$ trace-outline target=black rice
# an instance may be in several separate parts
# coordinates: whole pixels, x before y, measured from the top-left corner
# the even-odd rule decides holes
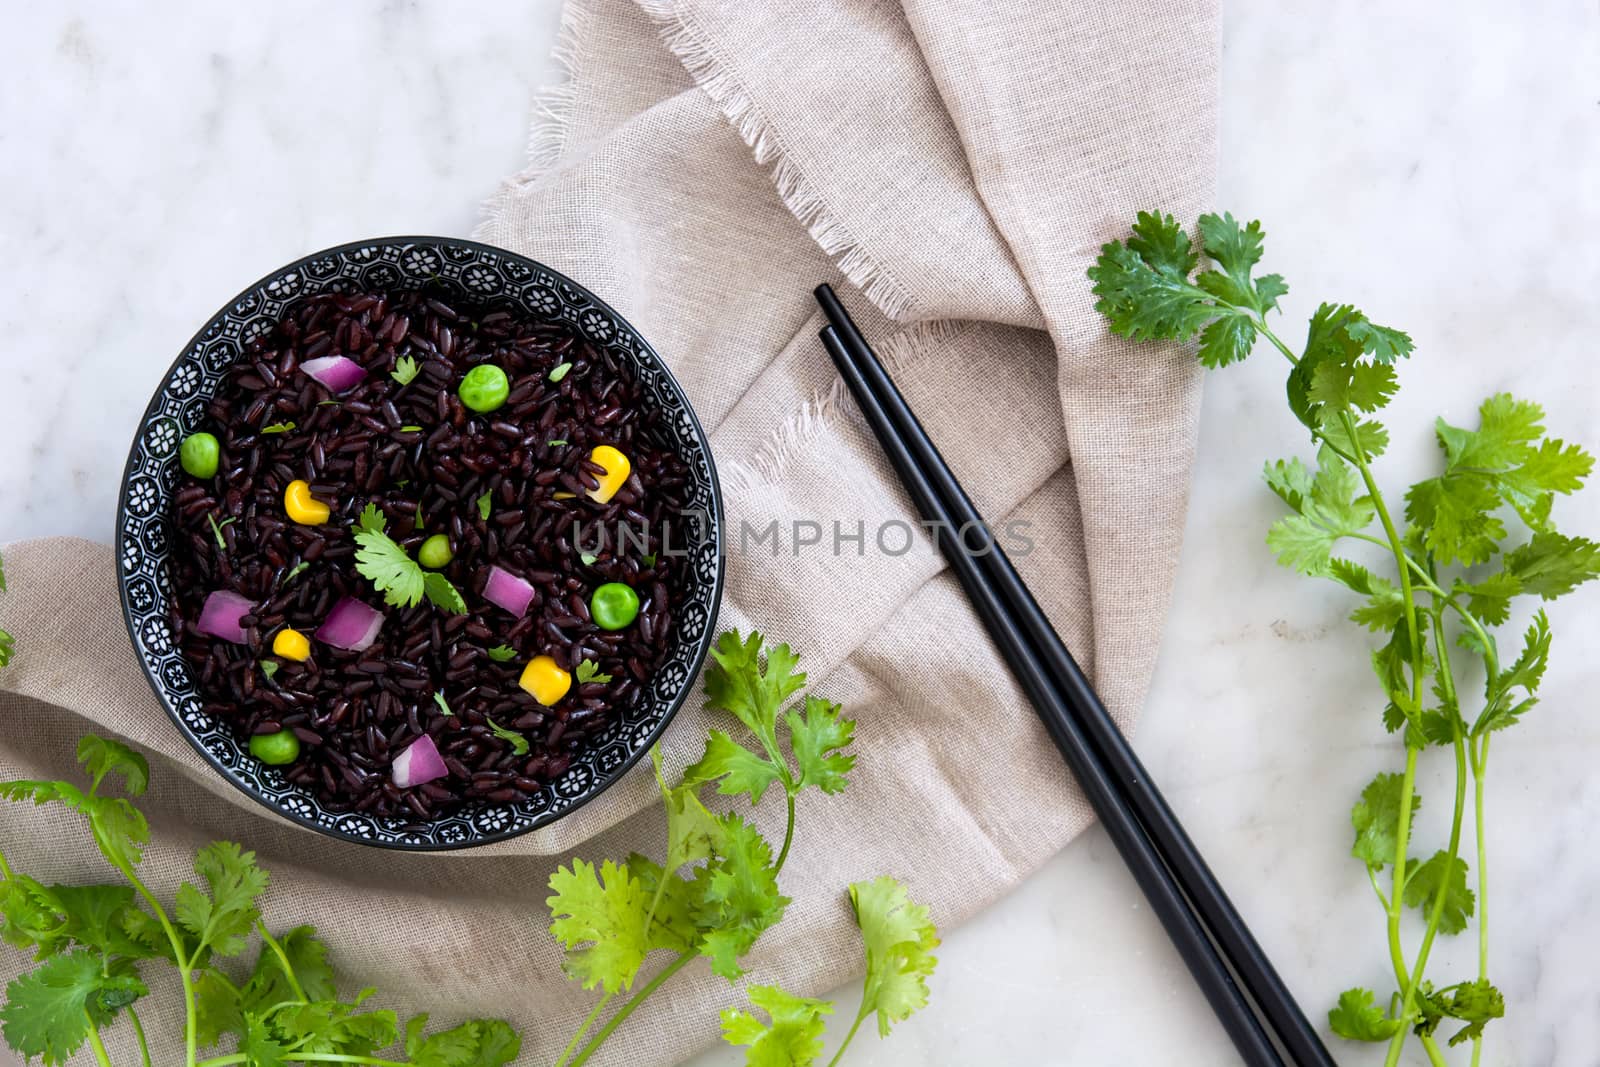
[[[294,304],[272,331],[249,346],[209,404],[207,427],[222,443],[218,474],[203,482],[184,474],[172,502],[172,626],[199,684],[207,713],[230,724],[241,739],[289,728],[302,741],[300,756],[282,772],[334,810],[427,820],[473,803],[505,803],[541,789],[634,700],[668,651],[683,562],[668,551],[687,490],[687,471],[626,358],[554,324],[509,309],[457,307],[433,292],[323,294]],[[369,501],[385,512],[389,534],[412,555],[430,534],[447,533],[455,556],[443,572],[464,596],[469,613],[454,617],[425,600],[412,608],[392,608],[355,568],[351,525]],[[375,645],[360,653],[316,643],[303,664],[272,656],[272,637],[285,625],[310,637],[342,596],[355,596],[387,615]],[[517,684],[525,663],[543,653],[571,672],[586,658],[611,682],[578,684],[552,709],[539,704]],[[213,638],[194,629],[207,595],[223,588],[251,599],[244,645]],[[389,761],[425,731],[434,738],[450,776],[402,791],[390,780]],[[487,416],[462,405],[455,389],[468,369],[486,361],[500,366],[512,380],[507,404]],[[641,596],[640,617],[621,632],[604,632],[589,619],[588,597],[596,585],[625,582]],[[633,475],[609,502],[598,505],[584,491],[596,484],[589,451],[605,443],[629,456]],[[302,361],[328,354],[345,354],[368,370],[361,384],[337,397],[298,368]],[[520,620],[482,599],[491,563],[533,583],[537,594]],[[301,478],[333,512],[323,526],[297,525],[284,515],[284,489]],[[420,373],[405,386],[391,376],[403,356],[417,360]],[[490,723],[527,740],[522,755]],[[488,651],[503,644],[516,654],[500,663]],[[558,384],[547,377],[562,362],[572,366]],[[261,433],[273,423],[294,423],[289,433]],[[492,507],[485,520],[477,502],[487,494]]]

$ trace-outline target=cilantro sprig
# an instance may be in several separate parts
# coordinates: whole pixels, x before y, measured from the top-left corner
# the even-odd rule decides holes
[[[387,520],[381,509],[369,501],[355,523],[354,537],[359,547],[355,559],[357,572],[369,580],[391,606],[413,607],[425,597],[436,606],[451,614],[464,614],[467,609],[461,594],[441,572],[424,570],[402,547],[386,534]]]
[[[768,646],[759,633],[725,632],[714,646],[705,684],[707,707],[731,714],[744,729],[744,741],[721,729],[710,731],[703,754],[676,785],[668,785],[659,749],[650,752],[666,815],[666,842],[661,862],[637,854],[596,864],[578,858],[550,878],[551,932],[565,949],[564,970],[575,982],[602,995],[557,1061],[557,1067],[580,1067],[649,995],[696,958],[706,957],[713,972],[733,982],[745,973],[744,960],[763,933],[781,920],[790,903],[778,883],[795,838],[797,796],[812,785],[828,795],[844,790],[855,757],[842,751],[853,739],[854,723],[842,716],[840,706],[811,693],[793,703],[807,681],[788,645]],[[851,899],[867,950],[867,994],[849,1035],[876,1012],[881,1033],[925,1004],[937,938],[927,916],[891,878],[851,886]],[[755,986],[750,1001],[766,1018],[735,1008],[722,1013],[724,1036],[732,1044],[748,1046],[748,1064],[815,1064],[830,1003],[793,996],[773,986]],[[714,813],[701,798],[702,789],[713,782],[722,796],[744,796],[754,805],[775,786],[785,794],[787,815],[783,844],[776,854],[764,836],[738,812]],[[671,958],[645,985],[633,990],[645,962],[660,952]],[[588,1034],[614,998],[626,994],[630,997],[590,1038]]]
[[[137,1004],[152,993],[143,973],[147,967],[173,967],[182,995],[184,1028],[170,1044],[181,1044],[184,1067],[212,1067],[240,1063],[279,1067],[313,1053],[318,1060],[389,1067],[504,1067],[520,1050],[520,1037],[500,1020],[475,1020],[426,1036],[427,1015],[416,1016],[405,1026],[403,1051],[373,1054],[403,1040],[395,1012],[365,1008],[369,989],[348,1000],[340,998],[325,947],[308,925],[274,936],[263,922],[260,905],[270,881],[252,853],[229,841],[213,842],[195,853],[193,879],[180,885],[170,906],[162,902],[138,872],[150,827],[132,800],[144,794],[150,773],[144,756],[118,742],[87,735],[77,752],[90,786],[63,781],[0,782],[0,798],[60,805],[85,817],[100,854],[122,878],[122,882],[87,886],[48,885],[16,870],[0,855],[0,933],[9,944],[33,953],[38,966],[7,984],[0,1030],[12,1050],[50,1065],[64,1064],[87,1043],[101,1067],[110,1065],[101,1032],[125,1018],[137,1037],[143,1067],[152,1067],[152,1040],[164,1064],[179,1059],[159,1042],[168,1035],[146,1033]],[[240,1052],[199,1059],[199,1051],[229,1040]],[[236,965],[253,938],[260,941],[253,967],[245,970]]]
[[[1364,864],[1386,919],[1386,939],[1399,989],[1386,1003],[1365,987],[1348,989],[1328,1015],[1333,1031],[1350,1040],[1388,1043],[1389,1067],[1396,1063],[1408,1033],[1415,1033],[1432,1063],[1444,1062],[1434,1032],[1447,1017],[1462,1024],[1448,1044],[1471,1042],[1476,1064],[1486,1023],[1504,1014],[1503,997],[1487,978],[1488,932],[1481,910],[1488,880],[1483,816],[1490,739],[1534,709],[1552,645],[1549,619],[1536,611],[1514,659],[1505,666],[1493,629],[1509,622],[1518,598],[1551,601],[1600,575],[1600,544],[1556,530],[1551,516],[1556,498],[1579,490],[1595,463],[1581,447],[1548,434],[1540,406],[1501,392],[1483,401],[1474,429],[1438,419],[1432,430],[1442,453],[1441,473],[1413,484],[1404,495],[1403,527],[1377,481],[1373,464],[1387,449],[1392,433],[1378,417],[1400,388],[1397,361],[1413,354],[1413,341],[1401,330],[1380,326],[1351,305],[1323,303],[1312,316],[1303,349],[1286,345],[1265,320],[1288,290],[1281,276],[1254,274],[1265,244],[1261,225],[1214,214],[1199,218],[1199,249],[1170,215],[1140,213],[1127,240],[1108,243],[1088,275],[1112,331],[1135,340],[1197,341],[1199,361],[1213,369],[1243,360],[1263,337],[1288,360],[1286,401],[1319,450],[1314,468],[1295,458],[1268,464],[1264,479],[1291,511],[1271,527],[1266,540],[1282,564],[1308,576],[1335,580],[1362,599],[1350,618],[1381,636],[1371,663],[1385,698],[1383,724],[1403,741],[1404,769],[1380,773],[1365,787],[1351,814],[1354,856]],[[1434,746],[1454,754],[1456,786],[1447,844],[1424,859],[1411,857],[1413,819],[1422,802],[1415,788],[1419,753]],[[1424,976],[1434,937],[1462,933],[1477,919],[1479,971],[1473,979],[1436,989]],[[1479,709],[1469,720],[1457,680],[1478,672],[1451,661],[1459,654],[1478,660],[1484,683]],[[1477,825],[1476,892],[1460,852],[1469,783]],[[1426,925],[1413,957],[1405,953],[1400,920],[1405,907],[1417,908]],[[1370,565],[1342,552],[1376,555]]]
[[[15,652],[15,642],[13,636],[4,629],[0,629],[0,668],[7,666]],[[5,593],[6,587],[3,559],[0,559],[0,593]]]

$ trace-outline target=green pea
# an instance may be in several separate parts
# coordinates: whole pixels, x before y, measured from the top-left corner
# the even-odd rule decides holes
[[[436,534],[427,538],[419,548],[417,557],[422,566],[436,570],[444,567],[452,561],[453,555],[448,537],[443,534]]]
[[[605,630],[612,631],[620,630],[631,624],[638,615],[640,603],[637,593],[625,584],[613,582],[601,585],[593,592],[590,605],[591,615],[596,625]]]
[[[300,754],[301,744],[299,739],[292,730],[284,729],[275,733],[252,736],[248,745],[250,753],[263,763],[276,766],[292,763]]]
[[[459,397],[468,408],[481,413],[493,412],[504,404],[510,391],[507,374],[500,368],[489,363],[473,367],[463,378],[458,389]]]
[[[219,441],[213,434],[206,432],[196,432],[186,437],[180,445],[180,463],[185,471],[196,478],[209,479],[215,475],[219,467],[220,449]]]

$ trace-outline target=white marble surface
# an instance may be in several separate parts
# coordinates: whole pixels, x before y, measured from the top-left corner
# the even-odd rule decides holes
[[[157,371],[218,304],[270,265],[359,234],[469,231],[498,177],[520,166],[529,92],[549,76],[556,4],[511,19],[455,4],[282,2],[241,13],[224,5],[66,3],[10,10],[6,64],[0,65],[0,243],[9,269],[0,293],[0,541],[65,532],[106,540],[127,434]],[[1544,400],[1563,434],[1600,444],[1595,348],[1600,317],[1600,10],[1593,4],[1419,4],[1396,16],[1373,4],[1288,5],[1242,0],[1227,9],[1220,205],[1267,220],[1271,264],[1293,284],[1286,321],[1300,322],[1321,297],[1352,300],[1419,341],[1392,424],[1404,428],[1381,473],[1397,487],[1432,460],[1426,425],[1435,413],[1466,422],[1481,395],[1507,387]],[[1359,786],[1398,757],[1380,728],[1361,635],[1343,620],[1347,597],[1278,570],[1260,540],[1277,508],[1254,478],[1261,462],[1302,444],[1281,400],[1281,369],[1267,355],[1209,380],[1188,540],[1157,680],[1137,743],[1147,762],[1304,1003],[1317,1017],[1343,986],[1386,983],[1381,917],[1348,847],[1347,809]],[[882,1044],[866,1035],[849,1060],[858,1065],[1233,1063],[1230,1050],[1104,836],[1091,831],[979,920],[947,934],[932,1009]],[[1486,1065],[1600,1062],[1600,1000],[1591,975],[1600,922],[1593,900],[1600,868],[1589,827],[1600,815],[1592,649],[1600,642],[1600,593],[1588,590],[1555,608],[1556,658],[1543,707],[1495,746],[1491,791],[1493,975],[1510,996],[1509,1019],[1493,1030]],[[1430,753],[1422,771],[1424,837],[1441,836],[1449,767]],[[1600,532],[1600,491],[1560,512],[1568,527]],[[1472,946],[1441,941],[1437,974],[1466,973]],[[1369,1050],[1340,1046],[1340,1062],[1377,1063]],[[739,1062],[722,1052],[702,1065]]]

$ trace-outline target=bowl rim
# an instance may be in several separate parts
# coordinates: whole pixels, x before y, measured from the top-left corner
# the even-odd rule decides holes
[[[208,327],[229,309],[281,276],[304,268],[320,259],[379,245],[457,246],[514,260],[547,274],[580,294],[631,332],[641,354],[647,354],[661,373],[666,387],[679,396],[706,462],[711,492],[711,534],[716,563],[706,624],[691,657],[686,680],[646,738],[603,778],[597,774],[595,784],[580,798],[557,811],[535,814],[527,826],[472,837],[458,842],[385,840],[364,838],[318,822],[314,817],[280,808],[235,776],[191,731],[147,658],[140,653],[123,551],[114,552],[118,595],[125,629],[142,673],[177,731],[226,783],[277,817],[335,840],[384,850],[419,853],[460,851],[511,840],[558,822],[592,802],[621,780],[661,738],[691,694],[715,639],[726,578],[725,523],[721,486],[709,437],[685,390],[666,362],[633,323],[587,287],[547,264],[503,247],[471,239],[426,235],[395,235],[346,242],[311,252],[272,270],[238,292],[208,317],[159,377],[157,387],[137,423],[118,486],[114,541],[127,523],[127,492],[146,425],[158,414],[166,382],[204,338]]]

